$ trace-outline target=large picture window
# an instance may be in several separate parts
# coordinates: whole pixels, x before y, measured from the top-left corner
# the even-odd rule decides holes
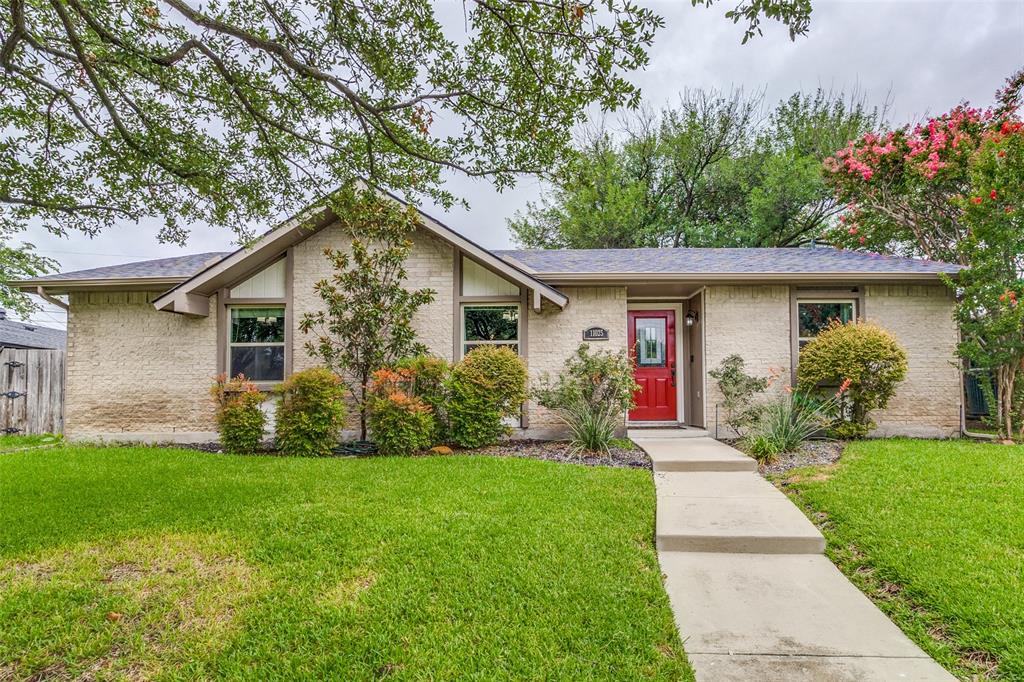
[[[797,302],[798,312],[798,334],[799,344],[801,348],[835,320],[845,323],[852,321],[856,316],[856,302],[852,300],[801,300]]]
[[[520,310],[518,304],[503,304],[499,305],[468,305],[463,307],[463,355],[467,354],[474,348],[481,345],[500,345],[507,346],[517,353],[519,352],[519,334]]]
[[[241,373],[252,381],[280,381],[284,379],[285,354],[285,312],[283,307],[231,307],[228,350],[229,374],[235,376]]]

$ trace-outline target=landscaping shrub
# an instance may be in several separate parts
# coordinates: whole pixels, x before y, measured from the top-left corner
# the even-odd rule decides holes
[[[833,414],[838,407],[840,398],[846,388],[842,387],[831,399],[823,403],[813,397],[790,391],[765,405],[752,426],[751,432],[743,439],[747,450],[762,464],[769,464],[781,453],[794,451],[805,441],[817,432],[826,428],[833,418]]]
[[[865,436],[874,424],[869,418],[870,411],[884,408],[895,392],[896,386],[905,378],[907,370],[907,356],[905,351],[891,334],[877,324],[866,322],[845,324],[835,321],[801,349],[797,375],[797,388],[804,393],[823,393],[848,379],[844,409],[832,428],[834,435],[845,437]]]
[[[415,380],[413,372],[407,369],[392,370],[382,369],[373,374],[373,382],[368,400],[368,423],[371,436],[381,454],[394,455],[409,455],[432,446],[435,429],[431,407],[421,398],[411,395],[411,387]]]
[[[454,366],[447,382],[449,396],[448,415],[451,442],[461,447],[474,448],[493,443],[509,433],[509,428],[503,423],[503,419],[518,416],[523,402],[527,399],[525,366],[520,358],[510,349],[498,346],[484,345],[474,349],[460,362]]]
[[[562,372],[553,380],[548,374],[542,375],[533,393],[539,404],[554,411],[566,424],[570,430],[572,446],[578,451],[608,452],[616,427],[623,421],[623,416],[634,404],[633,396],[638,387],[634,379],[633,364],[625,352],[600,351],[591,353],[587,344],[581,344],[573,356],[568,359]]]
[[[418,355],[399,361],[396,368],[410,372],[411,381],[410,394],[418,398],[431,408],[434,429],[433,442],[444,442],[448,440],[447,406],[448,398],[447,381],[451,371],[451,365],[443,358],[427,355]]]
[[[767,389],[771,382],[770,377],[756,377],[746,374],[744,367],[745,363],[742,357],[736,354],[732,354],[723,359],[718,367],[709,371],[708,375],[716,380],[723,399],[721,404],[725,411],[724,421],[737,435],[742,437],[746,431],[758,418],[762,406],[754,401],[755,396]]]
[[[344,401],[345,389],[340,378],[328,369],[317,367],[292,374],[278,389],[280,396],[276,414],[276,438],[278,447],[284,454],[300,456],[328,456],[337,444],[344,422],[346,410]]]
[[[261,407],[266,397],[255,385],[241,374],[234,378],[228,379],[226,374],[221,374],[216,379],[210,391],[216,405],[215,418],[219,433],[221,444],[225,452],[233,454],[248,454],[258,450],[263,440],[266,416]]]

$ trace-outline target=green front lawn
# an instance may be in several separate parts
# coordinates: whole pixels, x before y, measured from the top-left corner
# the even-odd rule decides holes
[[[0,677],[184,678],[445,679],[692,679],[663,589],[653,543],[654,490],[649,471],[568,465],[512,458],[469,457],[328,459],[223,456],[178,449],[68,447],[0,455]]]
[[[886,440],[851,444],[836,467],[792,472],[780,478],[789,490],[824,527],[832,559],[918,643],[963,680],[977,674],[1024,680],[1024,447],[962,441]]]

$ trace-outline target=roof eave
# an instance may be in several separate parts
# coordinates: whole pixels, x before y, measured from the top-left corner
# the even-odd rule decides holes
[[[50,294],[62,294],[74,292],[106,290],[115,291],[163,291],[186,280],[186,277],[138,277],[136,278],[76,279],[62,279],[58,280],[38,279],[15,280],[9,283],[11,287],[26,293],[36,293],[40,288]]]
[[[537,272],[535,276],[549,282],[560,283],[633,282],[638,280],[651,281],[693,282],[697,283],[739,281],[812,281],[816,280],[887,281],[940,281],[943,274],[955,278],[957,273],[855,272],[801,272],[785,273],[751,272],[689,273],[655,272]]]

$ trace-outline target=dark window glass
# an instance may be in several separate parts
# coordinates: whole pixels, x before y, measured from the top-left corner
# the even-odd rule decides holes
[[[798,302],[799,320],[799,337],[804,338],[814,337],[823,330],[834,320],[838,320],[844,323],[850,322],[854,316],[854,306],[852,302]]]
[[[231,308],[230,343],[282,343],[284,339],[284,308]]]
[[[243,374],[249,379],[255,381],[279,381],[284,379],[284,346],[233,346],[230,351],[231,376]]]
[[[519,306],[490,306],[486,307],[464,307],[465,335],[465,341],[518,341]]]

